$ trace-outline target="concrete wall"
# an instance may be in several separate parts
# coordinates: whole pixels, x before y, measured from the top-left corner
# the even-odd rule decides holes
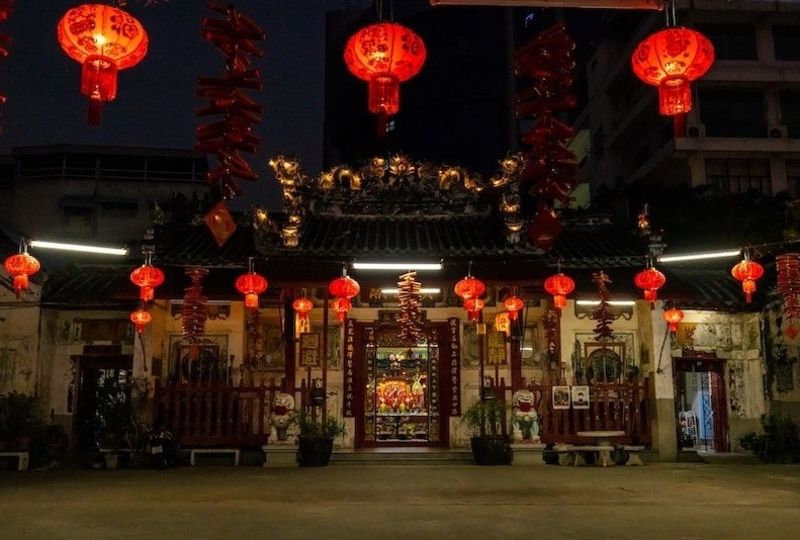
[[[0,395],[15,391],[27,394],[33,394],[40,390],[37,386],[39,366],[38,358],[39,342],[39,317],[40,309],[38,303],[39,288],[34,285],[32,291],[23,293],[23,300],[17,300],[15,294],[5,287],[0,287]],[[6,278],[5,272],[0,266],[0,273]]]

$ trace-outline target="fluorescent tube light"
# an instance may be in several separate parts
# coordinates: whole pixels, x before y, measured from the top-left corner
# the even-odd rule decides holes
[[[440,294],[442,289],[438,288],[421,288],[420,291],[421,294]],[[382,294],[386,295],[399,294],[399,289],[397,288],[384,288],[380,290]]]
[[[387,263],[373,262],[353,262],[353,269],[360,270],[386,270],[409,271],[417,270],[418,271],[440,271],[442,268],[442,263],[405,262],[391,262]]]
[[[661,256],[657,258],[659,262],[664,263],[688,261],[736,257],[741,254],[741,250],[737,249],[738,250],[731,250],[708,252]]]
[[[635,306],[635,300],[612,300],[607,303],[612,306]],[[577,300],[576,303],[577,305],[588,306],[596,306],[600,304],[600,300]]]
[[[29,247],[36,248],[49,249],[65,251],[111,255],[124,256],[128,254],[128,248],[116,248],[87,245],[56,242],[34,240],[29,243]]]
[[[483,6],[510,6],[533,7],[551,7],[584,8],[627,9],[658,10],[662,10],[664,6],[664,0],[430,0],[430,5],[460,5]]]

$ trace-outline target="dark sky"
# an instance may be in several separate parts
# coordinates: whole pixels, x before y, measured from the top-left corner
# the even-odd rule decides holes
[[[136,0],[129,0],[126,9],[143,23],[150,36],[149,54],[139,65],[120,73],[118,98],[104,107],[102,127],[92,128],[86,125],[87,100],[79,92],[80,65],[65,55],[56,42],[55,25],[68,8],[83,2],[67,0],[21,0],[2,30],[11,34],[13,41],[10,56],[0,64],[0,86],[9,99],[2,111],[5,132],[0,139],[0,153],[17,146],[67,143],[189,149],[194,145],[194,130],[198,122],[193,110],[203,102],[194,96],[197,75],[221,75],[224,68],[223,55],[199,36],[200,18],[209,12],[203,0],[175,0],[144,7]],[[343,7],[344,0],[236,0],[235,5],[262,26],[268,38],[261,46],[266,55],[256,63],[262,71],[265,90],[255,98],[264,106],[264,119],[258,129],[262,137],[262,147],[253,161],[262,177],[257,184],[244,182],[245,194],[241,202],[276,201],[277,188],[266,168],[267,157],[279,152],[293,152],[300,157],[309,172],[319,171],[322,159],[325,11]]]

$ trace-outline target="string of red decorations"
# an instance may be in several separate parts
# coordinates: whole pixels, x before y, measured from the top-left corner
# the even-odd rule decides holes
[[[571,201],[570,193],[575,187],[578,174],[578,164],[575,156],[565,145],[575,134],[573,129],[555,118],[554,113],[570,110],[577,104],[577,98],[571,90],[575,66],[574,55],[575,43],[568,34],[563,23],[557,23],[539,34],[515,52],[514,57],[516,74],[531,82],[528,87],[517,93],[516,116],[521,120],[534,120],[532,126],[522,134],[522,142],[527,148],[524,152],[526,163],[520,182],[524,184],[533,184],[529,191],[536,199],[536,213],[528,229],[528,236],[531,242],[539,248],[546,251],[552,248],[563,226],[558,219],[554,207],[556,201],[566,205]]]
[[[259,295],[265,292],[268,288],[268,280],[261,275],[255,272],[254,267],[254,261],[252,257],[248,261],[248,272],[239,276],[235,282],[235,287],[240,293],[244,295],[244,304],[246,309],[259,309]]]
[[[4,22],[8,20],[13,10],[14,4],[14,0],[0,0],[0,22]],[[5,58],[10,54],[11,36],[5,33],[0,33],[0,57]],[[0,105],[3,105],[8,100],[4,93],[0,93]],[[0,133],[2,133],[2,128],[0,125]]]
[[[27,245],[23,242],[21,242],[19,253],[9,256],[4,262],[4,269],[12,278],[12,284],[17,300],[21,299],[21,292],[29,290],[30,283],[29,278],[35,274],[40,270],[41,266],[38,260],[27,252]]]
[[[400,329],[398,336],[403,342],[409,345],[413,345],[417,344],[423,332],[420,310],[420,299],[421,283],[415,280],[417,272],[413,271],[401,275],[397,283],[398,289],[399,309],[400,313],[397,320]]]
[[[208,273],[207,269],[195,267],[186,269],[185,274],[191,279],[191,284],[185,288],[182,310],[182,318],[183,338],[190,345],[189,352],[189,359],[196,360],[199,356],[199,345],[201,336],[205,333],[205,328],[207,317],[207,304],[208,300],[203,291],[202,280]]]
[[[371,113],[377,115],[377,131],[380,136],[386,135],[386,124],[389,117],[398,113],[400,109],[400,84],[417,75],[425,62],[427,53],[423,40],[412,30],[394,22],[380,22],[361,29],[348,39],[344,52],[344,62],[351,73],[360,79],[368,82],[368,108]]]
[[[347,317],[348,313],[352,307],[351,299],[359,294],[360,288],[358,282],[343,273],[343,276],[335,279],[329,284],[329,292],[335,299],[331,306],[336,312],[339,321],[344,321]]]
[[[261,139],[253,131],[253,127],[260,122],[262,109],[245,91],[262,89],[261,72],[251,66],[251,58],[263,56],[255,42],[263,40],[267,37],[258,25],[231,5],[220,4],[212,0],[206,5],[214,12],[225,16],[225,18],[203,17],[201,25],[201,35],[219,49],[226,58],[226,71],[222,77],[198,77],[197,96],[209,99],[208,105],[198,109],[197,115],[201,117],[221,115],[221,120],[201,125],[196,130],[196,150],[216,156],[217,164],[207,174],[207,183],[217,186],[224,201],[242,193],[238,180],[256,181],[258,176],[249,163],[241,156],[240,152],[256,154]],[[218,238],[214,235],[221,246],[230,237]]]
[[[784,330],[787,337],[792,340],[795,339],[800,331],[795,324],[795,319],[800,318],[800,300],[797,295],[800,294],[800,254],[796,253],[788,253],[776,256],[777,288],[782,297],[783,303],[783,318],[788,321]]]
[[[746,303],[751,303],[753,293],[757,290],[756,285],[756,281],[762,277],[764,273],[764,268],[757,262],[749,259],[749,255],[745,253],[744,259],[738,263],[731,269],[731,273],[734,278],[742,283],[742,289],[745,296]]]
[[[115,100],[117,93],[117,79],[118,71],[132,67],[139,63],[147,53],[149,40],[146,31],[140,22],[128,13],[118,8],[102,4],[82,4],[67,11],[57,25],[57,39],[61,47],[68,56],[82,64],[81,79],[81,93],[89,99],[88,124],[95,127],[100,124],[102,103]]]
[[[164,273],[159,268],[152,266],[152,256],[149,252],[143,265],[133,270],[130,275],[130,279],[132,283],[140,288],[140,300],[145,303],[153,300],[155,289],[164,283],[165,277]]]
[[[635,275],[634,280],[635,286],[643,290],[645,300],[650,303],[651,309],[653,309],[655,302],[658,298],[656,292],[666,284],[666,278],[664,274],[648,264],[648,267]]]
[[[594,329],[595,337],[597,341],[602,342],[610,341],[613,337],[613,332],[611,325],[615,318],[609,307],[610,291],[607,285],[611,283],[610,278],[602,271],[593,273],[592,280],[597,286],[597,292],[600,302],[598,307],[589,317],[597,323]]]

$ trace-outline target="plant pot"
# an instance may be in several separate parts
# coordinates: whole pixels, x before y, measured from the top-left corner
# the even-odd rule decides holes
[[[510,465],[513,459],[513,452],[506,437],[500,436],[471,437],[471,445],[474,461],[479,465]]]
[[[297,461],[300,466],[326,466],[330,459],[333,447],[333,439],[308,437],[300,436],[298,442]]]
[[[115,453],[105,453],[104,456],[105,464],[107,469],[117,469],[119,466],[119,462],[120,458],[119,454]]]

